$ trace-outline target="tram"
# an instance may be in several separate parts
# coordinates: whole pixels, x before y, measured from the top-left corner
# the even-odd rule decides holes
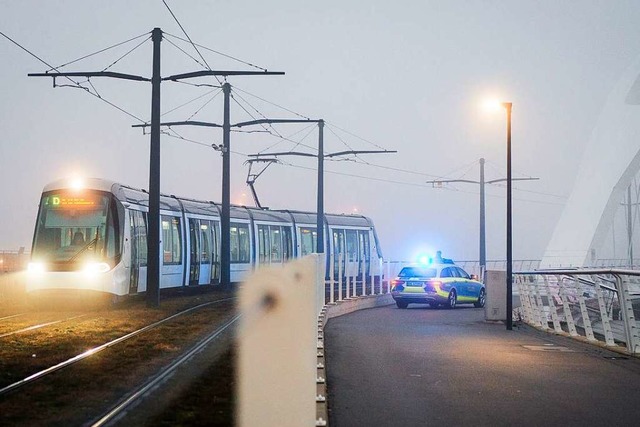
[[[40,202],[27,277],[27,293],[42,294],[67,291],[106,294],[119,297],[138,294],[146,291],[148,192],[106,180],[92,178],[81,183],[59,180],[44,187]],[[167,195],[160,195],[160,289],[220,284],[220,228],[221,204]],[[312,212],[261,209],[243,206],[231,206],[230,223],[231,282],[239,282],[252,270],[266,264],[279,264],[316,252],[316,214]],[[360,215],[326,214],[324,220],[325,247],[327,254],[326,277],[329,277],[331,253],[334,261],[334,275],[346,268],[338,269],[338,259],[351,260],[358,270],[357,276],[368,275],[382,256],[375,227],[369,218]]]

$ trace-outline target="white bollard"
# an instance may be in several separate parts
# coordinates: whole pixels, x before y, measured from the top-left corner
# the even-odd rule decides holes
[[[371,283],[371,294],[373,295],[377,294],[375,292],[375,277],[373,261],[373,257],[371,255],[369,258],[369,272]]]
[[[345,269],[346,289],[346,299],[350,298],[351,287],[350,282],[350,256],[347,254],[345,261]]]
[[[295,260],[282,266],[265,267],[252,274],[239,289],[239,308],[242,318],[239,332],[238,427],[262,426],[269,427],[315,425],[316,417],[316,385],[314,381],[317,371],[317,355],[316,308],[320,261],[318,255],[314,254],[299,260]]]
[[[364,256],[361,260],[360,264],[361,268],[362,286],[362,296],[366,296],[367,295],[366,286],[366,266],[364,258]]]
[[[358,262],[355,256],[352,262],[351,273],[352,273],[351,282],[353,287],[352,292],[352,297],[357,297],[357,276]]]
[[[391,270],[391,262],[389,259],[386,264],[387,264],[386,273],[387,289],[387,293],[391,292],[390,291]]]
[[[329,301],[332,305],[335,301],[334,296],[334,264],[335,258],[333,253],[329,256],[330,262],[330,277],[329,281],[330,287],[330,301]]]
[[[339,253],[338,258],[338,300],[341,301],[343,300],[343,253]]]
[[[378,258],[378,270],[379,276],[380,292],[379,292],[382,296],[383,292],[383,267],[384,265],[383,260],[382,258]]]

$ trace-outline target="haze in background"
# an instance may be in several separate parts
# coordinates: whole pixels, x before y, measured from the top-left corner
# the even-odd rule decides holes
[[[487,159],[486,179],[505,177],[505,114],[487,115],[478,106],[488,94],[513,102],[513,177],[540,177],[539,181],[514,183],[514,259],[540,258],[571,189],[583,149],[612,86],[640,52],[640,4],[636,1],[501,1],[310,2],[288,1],[270,2],[249,1],[167,2],[194,42],[274,71],[286,71],[285,77],[230,77],[236,102],[231,103],[231,123],[262,117],[298,117],[258,98],[254,95],[310,118],[325,118],[325,152],[380,149],[397,150],[398,154],[362,155],[352,161],[326,161],[325,212],[363,214],[374,219],[386,259],[411,259],[421,252],[443,251],[446,258],[478,259],[478,186],[457,183],[438,189],[424,183],[433,179],[478,179],[478,158]],[[51,78],[27,78],[27,72],[45,72],[48,67],[0,36],[1,69],[0,130],[0,249],[30,248],[40,191],[47,182],[73,175],[102,177],[145,189],[148,185],[149,136],[130,126],[140,121],[75,88],[52,88]],[[52,65],[59,65],[160,27],[168,34],[186,38],[162,1],[54,2],[1,0],[0,30]],[[161,192],[206,200],[221,201],[221,155],[207,144],[223,142],[220,130],[175,129],[191,142],[163,135]],[[255,183],[262,204],[274,208],[315,211],[316,195],[315,160],[287,156],[283,164],[271,166]],[[246,183],[246,154],[294,149],[295,144],[265,132],[232,134],[232,203],[254,205]],[[102,96],[142,120],[150,120],[150,83],[95,78],[90,81]],[[163,114],[211,90],[211,94],[163,116],[163,120],[186,120],[217,92],[212,89],[168,82],[162,85]],[[487,188],[487,258],[505,258],[505,188]],[[172,37],[162,42],[162,76],[204,69],[194,48]],[[67,71],[100,71],[142,42],[143,38],[63,68]],[[151,45],[148,41],[109,70],[151,76]],[[314,152],[318,131],[303,125],[277,125],[270,131],[313,148],[298,145],[294,150]],[[253,69],[247,65],[200,49],[212,69]],[[222,123],[221,94],[192,119]],[[191,82],[217,84],[215,78]]]

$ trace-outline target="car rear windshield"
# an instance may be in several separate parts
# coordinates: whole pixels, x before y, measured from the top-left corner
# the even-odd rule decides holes
[[[408,267],[405,267],[399,272],[399,277],[405,277],[403,278],[414,277],[420,277],[433,278],[437,276],[437,270],[433,268]]]

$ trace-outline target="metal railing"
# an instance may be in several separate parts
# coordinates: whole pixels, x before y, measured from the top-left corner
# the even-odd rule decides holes
[[[519,316],[527,323],[544,330],[552,330],[557,333],[566,333],[574,337],[581,336],[592,342],[603,342],[606,346],[613,347],[623,343],[630,354],[640,354],[640,333],[636,319],[640,316],[640,271],[617,269],[559,269],[557,270],[546,270],[526,271],[514,273],[514,283],[520,299],[521,306],[516,309]]]

